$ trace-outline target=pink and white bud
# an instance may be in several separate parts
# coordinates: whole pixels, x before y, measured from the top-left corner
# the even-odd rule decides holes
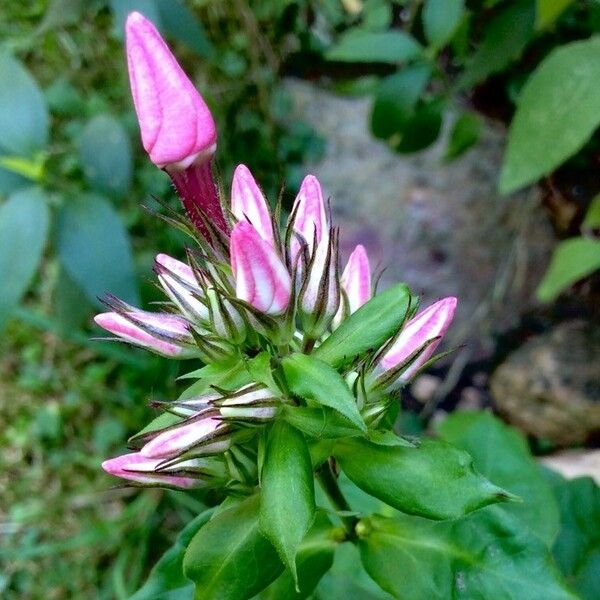
[[[110,312],[98,314],[94,318],[95,322],[101,327],[129,343],[152,351],[160,355],[172,358],[189,358],[198,356],[193,337],[190,333],[188,322],[183,318],[167,313],[155,313],[139,310],[125,312]]]
[[[421,348],[426,348],[397,378],[395,383],[400,384],[409,380],[431,357],[452,322],[457,304],[457,299],[453,297],[446,297],[420,312],[406,324],[392,346],[380,360],[378,366],[378,370],[386,372],[395,368],[404,362]]]
[[[268,388],[260,385],[251,384],[239,390],[234,394],[229,395],[219,402],[217,402],[220,414],[225,418],[255,422],[259,422],[271,420],[275,417],[278,407],[281,403],[281,399],[279,395],[275,394]]]
[[[326,244],[329,237],[329,226],[326,209],[320,184],[316,177],[308,174],[304,179],[294,203],[292,211],[294,218],[292,225],[294,234],[290,242],[290,253],[293,263],[301,248],[303,243],[306,243],[309,255],[313,253],[317,245],[322,242]]]
[[[126,50],[131,90],[140,127],[143,144],[151,159],[159,168],[165,169],[172,179],[191,220],[205,238],[210,239],[209,232],[204,221],[204,217],[225,233],[229,230],[219,201],[217,189],[212,175],[211,164],[216,148],[217,135],[215,123],[209,108],[190,80],[181,68],[155,26],[139,12],[131,12],[126,21]]]
[[[183,472],[189,467],[195,467],[195,461],[191,460],[181,463],[170,469],[157,471],[162,459],[150,459],[144,456],[139,452],[122,455],[105,461],[101,465],[107,473],[134,482],[147,485],[162,485],[184,489],[200,487],[206,484],[202,479],[175,474],[169,471]]]
[[[238,309],[228,300],[221,295],[213,288],[207,289],[207,297],[210,308],[210,319],[212,331],[218,336],[235,344],[240,344],[245,340],[247,333],[247,325],[246,321]]]
[[[249,169],[245,165],[241,164],[236,167],[233,177],[231,196],[231,211],[238,221],[248,221],[255,229],[263,240],[275,247],[272,219],[268,204],[264,195],[257,184]]]
[[[275,315],[282,314],[288,307],[291,295],[291,278],[280,256],[270,243],[263,240],[251,224],[246,222],[238,222],[231,233],[230,248],[231,262],[236,288],[236,296],[240,299],[245,301],[264,314]]]
[[[341,276],[341,285],[345,293],[345,302],[341,304],[335,319],[335,324],[337,327],[345,317],[353,313],[370,299],[372,295],[371,270],[367,253],[364,247],[359,244],[354,249]]]
[[[205,455],[223,452],[229,448],[232,442],[229,436],[229,427],[213,416],[207,416],[193,417],[181,425],[166,430],[159,434],[142,447],[140,452],[142,456],[154,459],[166,459],[176,457],[193,449],[195,455]]]
[[[158,279],[163,289],[169,298],[191,322],[206,323],[209,319],[209,309],[205,302],[199,299],[203,297],[204,293],[197,280],[192,269],[188,265],[165,254],[158,254],[155,259],[155,269],[158,275]]]

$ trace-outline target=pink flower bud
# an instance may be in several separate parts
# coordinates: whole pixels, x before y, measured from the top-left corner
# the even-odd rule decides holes
[[[233,177],[231,196],[231,211],[238,221],[249,221],[262,238],[262,239],[274,246],[273,226],[269,207],[265,198],[248,168],[244,165],[240,163],[235,170]]]
[[[158,275],[158,279],[163,289],[172,302],[178,307],[185,316],[193,322],[205,322],[209,320],[209,308],[199,298],[204,297],[204,293],[197,280],[192,269],[188,265],[165,254],[158,254],[155,259],[155,270]]]
[[[199,415],[190,419],[179,426],[167,429],[155,437],[142,447],[140,452],[142,456],[154,459],[162,459],[173,458],[193,449],[195,454],[200,455],[219,453],[228,449],[231,444],[231,440],[228,435],[230,429],[218,419],[210,416]]]
[[[408,368],[401,373],[397,379],[398,383],[409,380],[430,358],[439,344],[441,337],[445,334],[453,319],[458,300],[454,297],[446,297],[430,306],[419,313],[406,324],[392,346],[381,359],[378,366],[379,370],[387,371],[403,363],[414,353],[429,343],[425,349]]]
[[[211,113],[203,99],[180,66],[153,24],[138,12],[132,12],[126,20],[126,49],[130,82],[134,103],[140,126],[143,144],[152,161],[170,175],[191,221],[207,240],[212,239],[203,219],[208,220],[223,232],[228,232],[228,225],[223,214],[211,169],[211,162],[216,149],[217,136],[215,123]]]
[[[206,104],[178,63],[154,25],[137,11],[128,15],[126,23],[126,53],[132,94],[140,126],[143,144],[152,161],[161,168],[173,165],[184,170],[202,154],[210,155],[214,153],[217,136],[214,120]]]
[[[273,419],[276,415],[278,406],[282,403],[279,395],[274,393],[266,387],[254,384],[250,384],[231,394],[219,402],[216,403],[219,407],[220,414],[225,418],[243,421],[256,422],[267,421]]]
[[[301,247],[301,240],[307,244],[310,255],[315,249],[316,245],[323,241],[327,241],[329,234],[329,226],[325,204],[323,198],[320,183],[314,175],[307,175],[304,179],[294,203],[292,211],[294,215],[293,230],[297,235],[291,238],[291,256],[294,261]]]
[[[178,316],[165,313],[153,313],[139,310],[124,312],[109,312],[96,315],[94,319],[99,326],[114,334],[125,341],[137,346],[148,349],[160,355],[173,358],[190,358],[198,355],[193,338],[189,331],[187,321]]]
[[[344,317],[354,312],[369,300],[372,295],[371,274],[368,256],[365,248],[361,245],[357,245],[350,257],[341,277],[341,284],[346,296],[347,306],[341,305],[336,316],[335,323],[337,326]]]
[[[230,250],[232,268],[236,286],[236,296],[265,314],[276,315],[283,313],[289,305],[291,293],[291,278],[281,258],[273,247],[267,242],[262,239],[253,226],[246,222],[239,222],[232,231]]]
[[[150,459],[144,456],[139,452],[122,455],[105,461],[101,465],[107,473],[134,482],[152,485],[163,485],[185,489],[203,486],[205,484],[201,479],[171,474],[167,470],[156,472],[162,459]],[[187,461],[177,465],[169,470],[180,472],[185,471],[186,467],[194,467],[194,461]]]

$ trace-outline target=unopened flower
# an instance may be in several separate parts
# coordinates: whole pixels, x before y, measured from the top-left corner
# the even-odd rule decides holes
[[[406,324],[391,346],[382,357],[379,362],[377,368],[383,378],[389,381],[392,374],[391,388],[407,381],[429,360],[452,322],[457,304],[457,299],[453,297],[446,297],[420,312],[410,320]],[[410,364],[406,363],[410,360]]]
[[[165,470],[159,470],[161,459],[150,459],[137,452],[123,455],[104,461],[101,466],[107,473],[137,483],[149,485],[159,485],[187,489],[203,486],[207,484],[202,478],[190,476],[190,471],[198,468],[199,460],[189,460]]]
[[[340,280],[343,291],[343,300],[340,305],[335,321],[336,326],[340,324],[344,317],[353,313],[370,299],[372,295],[372,289],[370,265],[367,253],[364,247],[359,244],[355,248],[349,258]]]
[[[204,217],[210,220],[220,229],[227,232],[227,225],[219,200],[211,169],[211,162],[216,149],[217,132],[213,117],[202,97],[182,69],[157,30],[151,22],[138,12],[132,12],[126,20],[126,48],[130,83],[144,147],[155,164],[169,173],[192,221],[205,237],[209,240],[209,232],[204,221]]]
[[[121,339],[134,345],[148,349],[160,355],[172,358],[190,358],[198,355],[187,321],[181,317],[167,313],[154,313],[135,309],[118,312],[110,312],[98,314],[94,318],[95,322],[101,327],[117,336]]]
[[[268,204],[263,194],[248,168],[245,165],[241,164],[236,167],[233,177],[231,193],[231,211],[238,221],[248,221],[265,241],[275,246],[272,219]]]
[[[230,248],[231,264],[235,281],[236,293],[237,298],[245,301],[262,313],[269,315],[278,315],[285,312],[289,304],[291,296],[291,277],[285,265],[276,250],[262,238],[250,223],[244,222],[238,222],[231,233]]]

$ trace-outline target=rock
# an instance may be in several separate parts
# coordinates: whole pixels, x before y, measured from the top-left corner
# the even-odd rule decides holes
[[[493,351],[492,332],[514,325],[515,318],[529,306],[533,291],[542,276],[554,245],[553,234],[540,207],[538,192],[501,197],[495,189],[506,141],[503,127],[487,123],[476,148],[451,164],[443,161],[447,135],[428,151],[408,156],[396,155],[369,133],[370,99],[339,97],[307,82],[288,80],[287,85],[295,106],[295,116],[309,122],[327,141],[326,155],[320,163],[308,167],[322,182],[326,194],[334,199],[332,207],[336,224],[340,226],[342,254],[346,257],[357,243],[365,244],[375,268],[384,269],[382,285],[404,280],[428,303],[447,295],[459,296],[459,307],[454,325],[447,336],[448,347],[466,343],[471,359],[487,356]]]
[[[570,321],[558,325],[548,332],[530,339],[508,357],[506,361],[495,371],[491,379],[491,390],[497,409],[511,422],[527,433],[541,439],[549,440],[560,446],[565,446],[583,443],[600,432],[600,327],[583,321]]]
[[[566,478],[571,479],[587,476],[593,478],[598,485],[600,485],[600,450],[569,450],[556,454],[539,458],[542,464],[556,471]]]
[[[441,378],[428,374],[421,374],[410,384],[410,393],[420,403],[425,404],[433,399],[442,382]]]

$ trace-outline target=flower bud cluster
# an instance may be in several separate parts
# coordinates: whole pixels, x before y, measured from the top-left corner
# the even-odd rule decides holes
[[[304,178],[283,232],[262,191],[247,167],[239,164],[234,173],[229,198],[219,197],[210,166],[216,147],[216,127],[206,104],[189,80],[152,24],[136,12],[127,19],[127,52],[131,86],[144,146],[152,161],[170,174],[190,220],[179,223],[194,234],[196,245],[188,250],[186,263],[161,253],[156,256],[155,271],[167,301],[164,312],[147,312],[110,297],[105,301],[111,310],[96,316],[96,323],[120,340],[169,358],[198,359],[217,372],[224,365],[241,365],[244,376],[220,381],[204,375],[208,386],[203,392],[172,402],[155,403],[164,413],[159,424],[134,441],[135,452],[106,461],[103,469],[135,484],[179,487],[251,485],[255,478],[260,445],[256,433],[285,406],[301,404],[303,399],[292,397],[280,377],[273,376],[282,357],[299,352],[309,353],[374,296],[371,269],[365,247],[357,245],[344,268],[340,268],[337,230],[333,228],[319,180],[310,174]],[[428,363],[453,317],[457,299],[447,297],[407,320],[395,336],[341,373],[350,380],[363,382],[354,392],[367,424],[388,405],[378,399],[405,384],[421,368]],[[266,369],[255,369],[247,367],[260,356],[267,356]],[[366,389],[373,397],[365,402],[360,396]]]

